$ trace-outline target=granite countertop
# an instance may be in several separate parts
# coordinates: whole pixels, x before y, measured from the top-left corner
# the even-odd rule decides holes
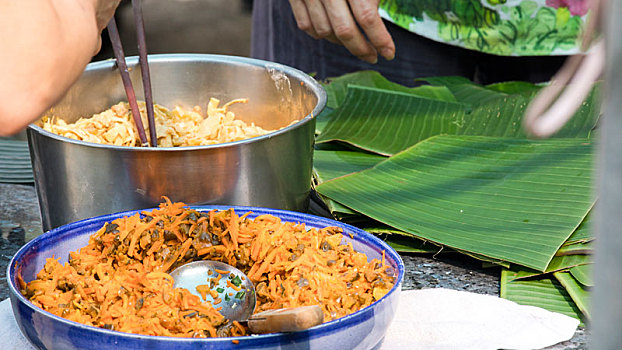
[[[499,295],[499,288],[500,270],[496,268],[483,268],[481,262],[456,253],[442,253],[434,256],[411,254],[400,254],[405,263],[406,271],[402,289],[439,288],[444,288],[467,291],[482,294]],[[42,233],[37,197],[34,187],[30,185],[0,184],[0,301],[8,298],[8,285],[6,279],[6,272],[9,261],[16,251],[26,242]],[[548,348],[557,350],[566,349],[587,349],[587,332],[582,328],[577,331],[572,339]]]

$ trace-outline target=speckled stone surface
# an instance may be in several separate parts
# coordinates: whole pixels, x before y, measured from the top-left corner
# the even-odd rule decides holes
[[[406,273],[402,289],[443,288],[466,291],[483,294],[499,295],[499,268],[483,268],[481,262],[456,253],[443,253],[432,257],[428,255],[422,255],[402,254],[406,269]],[[33,186],[24,185],[0,184],[0,228],[2,232],[0,240],[0,301],[8,298],[8,287],[6,279],[6,271],[8,263],[15,252],[27,241],[42,233],[37,197]],[[546,348],[552,350],[577,349],[587,349],[587,342],[588,332],[583,329],[579,329],[571,340]]]
[[[30,185],[16,185],[0,183],[0,229],[4,232],[2,236],[6,238],[6,233],[15,227],[22,227],[25,231],[27,241],[37,236],[42,232],[38,202],[34,186]]]

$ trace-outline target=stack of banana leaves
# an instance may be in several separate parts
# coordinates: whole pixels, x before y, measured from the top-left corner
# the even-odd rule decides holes
[[[501,267],[501,297],[523,304],[538,306],[588,321],[589,317],[588,293],[592,283],[590,276],[593,233],[589,221],[589,214],[595,203],[594,176],[597,124],[601,111],[598,83],[567,125],[550,139],[529,138],[522,126],[524,111],[542,86],[524,82],[508,82],[482,86],[460,77],[438,77],[422,79],[427,85],[411,88],[390,82],[376,72],[363,71],[331,79],[324,84],[328,94],[327,108],[317,119],[316,144],[314,159],[315,189],[327,211],[336,218],[382,236],[399,252],[422,252],[455,251]]]

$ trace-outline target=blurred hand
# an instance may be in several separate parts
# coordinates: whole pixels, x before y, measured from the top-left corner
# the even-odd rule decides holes
[[[113,16],[121,0],[94,0],[94,4],[96,13],[96,18],[98,31],[100,34],[96,48],[96,50],[93,54],[94,57],[101,49],[101,33],[106,27]]]
[[[95,5],[97,25],[100,32],[105,28],[110,20],[114,14],[121,0],[95,0]]]
[[[0,135],[10,135],[19,131],[38,118],[61,98],[82,73],[94,54],[99,50],[98,41],[101,37],[101,30],[105,27],[112,16],[120,0],[0,0],[0,75],[2,82],[0,86]]]
[[[378,54],[389,60],[393,59],[395,55],[395,45],[378,12],[379,0],[289,0],[299,29],[304,31],[315,39],[326,39],[334,43],[343,45],[354,55],[363,60],[372,63],[376,63]],[[361,28],[365,35],[361,32]]]

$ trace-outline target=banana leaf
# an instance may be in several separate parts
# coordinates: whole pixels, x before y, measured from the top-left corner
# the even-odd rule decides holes
[[[590,255],[594,253],[594,250],[592,244],[588,242],[589,243],[580,243],[568,244],[564,243],[561,248],[557,251],[556,256],[565,256],[582,254],[585,255]]]
[[[474,106],[472,111],[465,120],[465,124],[460,128],[458,134],[467,135],[498,136],[524,138],[526,134],[522,126],[523,117],[530,102],[530,98],[520,95],[511,95],[494,99],[488,103],[480,103]],[[596,125],[600,115],[600,87],[598,84],[590,93],[583,104],[568,122],[551,137],[558,138],[586,138],[590,136]]]
[[[496,103],[497,100],[509,97],[510,95],[506,93],[488,89],[482,86],[470,83],[466,84],[449,85],[448,89],[452,92],[455,97],[456,101],[462,103],[470,105],[478,105],[492,103]]]
[[[584,220],[563,245],[569,245],[581,243],[587,243],[593,241],[592,229],[591,214],[588,214]]]
[[[546,272],[551,272],[564,271],[578,266],[590,264],[592,261],[591,255],[579,254],[574,255],[556,256],[547,267]]]
[[[429,137],[443,133],[450,134],[455,134],[458,127],[463,122],[465,113],[464,106],[460,104],[426,99],[408,94],[358,86],[349,85],[347,96],[341,107],[333,112],[330,120],[322,132],[316,139],[317,143],[332,141],[339,141],[347,143],[367,151],[377,153],[381,155],[391,155]]]
[[[510,300],[522,305],[529,305],[543,308],[553,312],[561,313],[581,320],[582,313],[564,287],[554,278],[545,278],[534,280],[514,280],[515,270],[503,269],[501,273],[500,288],[500,297]]]
[[[480,105],[492,103],[498,103],[498,99],[506,98],[512,95],[519,96],[530,99],[539,91],[541,87],[527,82],[506,82],[485,86],[476,85],[472,83],[450,85],[446,87],[453,93],[457,101],[463,103],[471,105]]]
[[[324,196],[320,193],[317,194],[333,217],[339,220],[346,221],[351,221],[347,218],[356,217],[360,217],[360,214],[345,206]]]
[[[416,78],[415,81],[426,82],[431,85],[436,86],[449,86],[465,84],[471,84],[475,85],[476,84],[467,78],[460,76],[437,76],[433,77]]]
[[[588,319],[590,318],[589,305],[589,294],[588,290],[577,281],[570,273],[566,272],[555,272],[553,275],[561,284],[572,299],[577,307],[583,314]]]
[[[385,157],[369,153],[349,151],[343,151],[315,150],[313,163],[317,181],[320,183],[342,176],[352,173],[361,171],[372,167],[387,158]]]
[[[594,283],[592,277],[592,271],[593,267],[590,263],[585,265],[581,265],[573,267],[569,271],[576,280],[583,285],[587,287],[593,287]]]
[[[326,106],[323,111],[316,117],[316,125],[315,134],[318,135],[321,133],[330,120],[331,118],[332,112],[335,110]]]
[[[467,136],[438,136],[426,140],[366,170],[325,182],[316,188],[319,193],[366,216],[425,240],[468,252],[529,267],[544,272],[555,253],[582,221],[594,202],[591,195],[592,181],[593,146],[589,140],[558,139],[541,141]]]
[[[592,262],[589,255],[579,254],[574,255],[557,256],[552,259],[550,263],[547,267],[545,271],[538,271],[530,269],[522,268],[515,278],[522,279],[531,278],[545,274],[563,271],[568,271],[575,267],[586,265],[590,264]]]
[[[430,100],[402,93],[350,85],[347,89],[348,94],[341,107],[333,112],[330,119],[316,140],[318,143],[334,141],[340,141],[368,151],[384,155],[392,155],[429,137],[439,135],[466,135],[525,138],[526,134],[522,127],[522,119],[530,99],[519,95],[508,95],[492,91],[473,85],[468,86],[497,96],[492,103],[475,104],[470,112],[461,104]],[[561,138],[584,138],[589,137],[597,122],[600,112],[600,102],[598,98],[598,89],[594,89],[587,100],[566,126],[554,136]]]
[[[409,253],[431,253],[438,254],[442,252],[457,252],[466,255],[483,262],[488,263],[492,266],[500,266],[508,268],[511,266],[507,263],[500,260],[491,259],[488,257],[464,251],[453,249],[434,243],[434,242],[418,239],[405,232],[391,228],[387,226],[360,226],[366,231],[376,235],[382,238],[398,252]]]
[[[454,92],[459,92],[460,95],[467,91],[461,91],[459,90],[469,85],[484,88],[492,91],[509,95],[518,94],[526,96],[531,96],[542,88],[545,84],[534,84],[529,82],[519,81],[510,81],[490,84],[485,86],[481,86],[464,77],[452,76],[447,76],[443,77],[432,77],[416,79],[418,81],[424,81],[434,86],[445,86]],[[471,102],[479,102],[475,100],[471,100]],[[468,94],[461,96],[463,97],[468,96]]]
[[[531,94],[540,90],[543,87],[529,82],[519,81],[509,81],[507,82],[502,82],[498,83],[490,84],[486,86],[487,89],[508,94]]]
[[[320,184],[328,180],[369,168],[387,158],[379,155],[363,152],[356,152],[337,147],[328,147],[328,150],[314,150],[314,169],[313,176],[316,184]],[[361,215],[344,206],[327,198],[323,197],[322,199],[333,216],[349,222],[353,216]]]
[[[423,86],[412,88],[407,87],[390,81],[384,77],[379,73],[375,71],[360,71],[358,72],[346,74],[339,77],[327,79],[327,84],[324,84],[324,87],[327,92],[327,107],[334,109],[339,107],[345,98],[347,93],[347,85],[354,85],[372,87],[415,95],[431,99],[440,100],[451,102],[456,102],[455,97],[447,87],[441,86]]]
[[[427,242],[413,237],[398,230],[392,229],[388,227],[361,227],[366,231],[375,235],[382,239],[398,252],[405,253],[438,253],[444,248],[431,242]]]
[[[591,231],[591,223],[590,214],[588,214],[584,220],[557,252],[556,256],[572,255],[581,254],[593,254],[593,247],[591,243],[593,239]]]
[[[453,249],[460,253],[471,257],[478,260],[482,261],[482,267],[498,267],[500,266],[506,268],[510,268],[511,264],[508,262],[503,260],[491,258],[487,256],[470,252],[468,251],[457,249]]]

